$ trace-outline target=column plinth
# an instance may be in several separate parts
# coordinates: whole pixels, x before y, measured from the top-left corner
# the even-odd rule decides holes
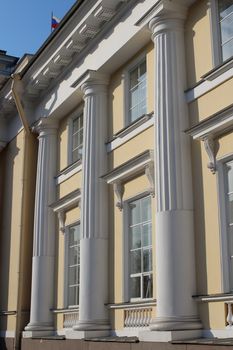
[[[106,303],[108,303],[108,243],[108,191],[107,184],[100,178],[107,170],[107,154],[105,142],[107,141],[107,81],[106,77],[95,72],[92,72],[90,77],[82,86],[85,104],[84,109],[84,144],[82,166],[82,177],[81,222],[80,261],[80,291],[79,314],[79,322],[73,328],[76,334],[75,337],[80,338],[91,336],[103,335],[107,335],[109,331],[109,318]]]
[[[38,139],[39,139],[38,159],[37,170],[36,191],[35,204],[34,227],[33,249],[32,272],[32,282],[31,303],[30,322],[25,328],[24,336],[29,337],[36,334],[41,335],[49,335],[54,329],[54,322],[51,310],[54,306],[54,288],[55,282],[54,278],[55,260],[55,215],[50,205],[56,198],[56,190],[54,178],[56,174],[57,160],[57,129],[58,125],[55,121],[48,119],[41,119],[34,130],[39,133]]]
[[[184,93],[186,86],[185,53],[184,48],[184,23],[185,13],[168,11],[153,19],[150,23],[150,27],[155,47],[155,114],[157,118],[155,122],[156,138],[155,152],[157,201],[156,224],[156,286],[157,312],[156,317],[151,323],[150,327],[151,331],[155,331],[165,332],[164,341],[175,339],[183,339],[187,337],[197,336],[200,332],[201,324],[198,317],[196,304],[191,297],[196,293],[195,255],[192,186],[191,155],[190,138],[183,132],[188,126],[188,111]],[[158,337],[155,332],[155,340],[163,341],[162,332]],[[152,340],[151,335],[148,339]]]

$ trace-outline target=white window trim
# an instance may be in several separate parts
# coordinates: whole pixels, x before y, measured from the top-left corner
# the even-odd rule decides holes
[[[73,164],[77,162],[73,162],[72,155],[72,143],[73,127],[73,123],[74,119],[75,119],[82,116],[83,114],[83,105],[81,105],[74,111],[73,111],[69,117],[68,124],[68,143],[67,152],[68,166],[72,165]]]
[[[129,120],[129,84],[130,86],[129,79],[129,75],[130,71],[140,64],[145,59],[147,68],[146,72],[148,75],[148,71],[147,58],[146,52],[143,52],[136,58],[126,66],[124,70],[122,75],[122,79],[124,95],[123,101],[124,115],[124,125],[125,127],[129,126],[133,122]],[[146,95],[147,109],[146,113],[148,113],[148,88],[146,88]],[[147,83],[148,81],[148,77],[146,82]]]
[[[212,36],[211,40],[212,48],[212,58],[213,66],[215,67],[223,63],[222,57],[221,46],[221,39],[219,22],[218,5],[217,0],[210,0],[210,16],[211,30]]]
[[[224,169],[225,163],[229,162],[229,161],[233,160],[233,153],[222,158],[217,161],[218,173],[217,171],[218,195],[219,220],[220,226],[220,239],[221,261],[221,281],[222,293],[230,293],[230,284],[229,273],[230,273],[228,257],[229,256],[228,247],[228,233],[226,219],[227,215],[226,214],[227,212],[225,195],[226,183],[226,179],[224,173]]]
[[[122,250],[123,254],[122,269],[123,282],[122,287],[123,302],[125,303],[130,302],[130,303],[139,302],[144,302],[153,300],[153,296],[152,298],[130,298],[129,287],[130,280],[129,273],[129,266],[130,262],[129,259],[129,203],[136,200],[140,199],[144,197],[151,196],[151,194],[149,191],[145,191],[132,197],[127,198],[123,203],[123,231],[122,229],[123,234],[122,245],[123,243]],[[152,269],[152,274],[154,274],[153,267]],[[153,245],[152,247],[152,255],[153,253]]]
[[[70,227],[77,225],[80,225],[80,220],[78,220],[70,224],[65,227],[64,238],[65,238],[64,251],[64,290],[63,294],[64,298],[63,303],[64,308],[71,309],[77,309],[78,306],[79,308],[79,304],[70,306],[68,304],[68,249],[69,251],[68,246],[69,239],[68,234],[69,236],[69,231]]]

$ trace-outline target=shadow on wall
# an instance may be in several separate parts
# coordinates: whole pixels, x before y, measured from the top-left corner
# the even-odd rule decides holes
[[[6,148],[2,151],[0,156],[1,160],[1,174],[0,178],[1,183],[0,220],[0,283],[1,287],[0,292],[0,311],[17,311],[15,310],[8,310],[9,306],[9,294],[10,262],[14,253],[12,250],[12,241],[13,239],[12,234],[13,214],[12,216],[13,193],[13,182],[15,167],[15,159],[19,153],[19,149],[16,143],[16,139],[14,139],[9,146],[9,143]],[[7,316],[2,316],[1,314],[0,330],[3,331],[7,330]]]
[[[204,26],[204,23],[200,24],[199,22],[204,18],[208,18],[207,14],[208,14],[209,5],[207,0],[202,0],[197,2],[190,7],[187,19],[185,25],[185,36],[186,58],[188,87],[190,88],[194,86],[200,79],[200,75],[202,75],[212,68],[211,44],[208,36],[208,32]],[[207,59],[210,57],[211,58],[211,62]],[[197,46],[197,41],[198,43],[199,46]]]

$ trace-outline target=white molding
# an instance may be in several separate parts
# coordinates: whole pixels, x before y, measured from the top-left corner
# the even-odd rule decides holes
[[[139,332],[144,331],[149,331],[149,327],[126,327],[121,330],[111,330],[110,334],[111,336],[126,337],[131,337],[136,336],[134,337],[139,337]]]
[[[231,106],[222,110],[196,125],[188,130],[186,130],[186,133],[190,135],[195,139],[202,139],[210,134],[214,136],[215,137],[217,137],[232,130],[233,128],[233,105],[231,105]]]
[[[211,80],[206,80],[202,81],[195,87],[186,91],[185,94],[187,103],[190,103],[197,99],[203,95],[209,92],[218,86],[222,84],[233,77],[233,67],[232,67],[215,78]]]
[[[230,292],[230,282],[229,273],[230,275],[228,256],[229,256],[228,245],[228,237],[226,220],[227,216],[226,200],[225,196],[226,182],[226,178],[224,172],[224,166],[226,162],[233,159],[233,155],[217,160],[217,164],[218,171],[217,178],[218,202],[219,217],[219,221],[220,227],[219,226],[220,240],[221,266],[221,276],[222,292]]]
[[[229,295],[227,294],[217,295],[213,295],[199,296],[193,297],[194,300],[199,303],[208,303],[224,301],[225,302],[232,301],[233,303],[233,293]]]
[[[108,308],[111,309],[124,309],[139,308],[143,308],[152,306],[156,306],[157,305],[156,301],[152,301],[148,302],[147,301],[143,302],[143,301],[139,303],[132,303],[134,302],[129,303],[113,304],[108,305]]]
[[[131,71],[135,68],[141,63],[145,60],[146,62],[146,68],[147,66],[147,59],[146,52],[143,52],[126,66],[122,74],[123,91],[123,95],[124,115],[124,125],[129,127],[131,123],[134,123],[129,120],[129,77],[130,71]],[[148,89],[146,86],[146,93],[147,103],[148,101]],[[146,70],[147,76],[147,81],[148,79],[148,69]],[[148,107],[148,102],[147,105]]]
[[[81,161],[79,163],[79,161],[75,163],[74,163],[62,171],[57,175],[55,179],[56,183],[56,185],[59,185],[70,178],[71,177],[77,173],[78,173],[82,170],[82,166]]]
[[[209,0],[209,6],[210,4],[209,12],[209,16],[211,27],[211,36],[212,58],[213,66],[217,66],[222,62],[221,45],[220,33],[219,22],[218,7],[217,0]]]
[[[154,116],[147,120],[142,124],[136,127],[136,128],[132,130],[131,129],[129,133],[124,135],[123,137],[119,137],[119,136],[115,139],[108,143],[107,144],[107,152],[109,153],[121,146],[128,141],[144,131],[154,125],[155,119],[155,117]]]
[[[233,330],[233,329],[229,328],[230,329],[206,329],[202,330],[202,336],[205,338],[232,338]],[[224,344],[215,344],[218,345],[226,345]]]
[[[154,174],[154,154],[153,150],[148,150],[144,152],[126,162],[114,169],[110,172],[102,177],[108,184],[113,184],[113,188],[117,199],[117,203],[116,205],[121,211],[123,207],[124,183],[128,181],[132,178],[140,174],[145,173],[148,179],[149,185],[150,185],[148,191],[153,197],[155,193]]]

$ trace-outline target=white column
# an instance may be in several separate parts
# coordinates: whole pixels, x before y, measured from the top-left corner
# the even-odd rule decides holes
[[[105,305],[108,301],[108,192],[107,184],[100,177],[107,172],[107,154],[106,150],[107,132],[107,81],[106,77],[95,72],[91,72],[88,79],[82,86],[85,104],[84,111],[84,144],[82,166],[82,172],[81,227],[81,232],[80,283],[79,314],[79,323],[72,328],[76,331],[80,331],[78,337],[84,337],[89,334],[98,335],[108,333],[109,325],[108,313]]]
[[[192,298],[196,291],[195,278],[195,255],[193,209],[191,158],[190,140],[183,131],[188,128],[189,122],[188,112],[184,94],[186,87],[186,75],[184,41],[184,24],[185,12],[180,10],[176,12],[173,7],[173,11],[167,11],[150,21],[150,27],[155,47],[155,96],[156,164],[157,210],[156,215],[156,281],[157,315],[151,324],[150,329],[162,331],[185,330],[200,329],[201,325],[197,315],[196,305]]]
[[[34,334],[49,334],[54,328],[53,314],[51,310],[54,306],[54,290],[55,282],[54,278],[55,258],[55,215],[52,208],[50,208],[50,204],[54,202],[56,198],[56,190],[54,178],[56,174],[57,164],[57,124],[54,120],[43,118],[34,129],[39,133],[39,142],[37,172],[35,205],[34,224],[33,259],[32,262],[32,280],[31,303],[30,321],[25,330],[30,332],[25,332],[24,336],[31,336]]]

